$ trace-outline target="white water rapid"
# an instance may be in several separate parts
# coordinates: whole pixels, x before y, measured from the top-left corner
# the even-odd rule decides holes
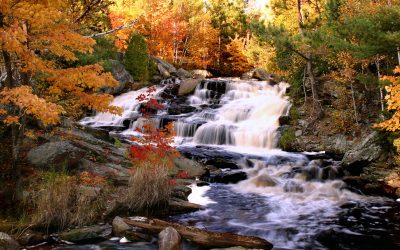
[[[233,146],[236,147],[247,148],[272,149],[276,147],[277,141],[276,131],[279,126],[279,117],[286,114],[290,108],[290,103],[285,95],[288,84],[283,82],[273,87],[266,82],[232,80],[228,81],[220,81],[204,82],[197,87],[194,95],[189,98],[188,102],[202,111],[191,116],[184,118],[178,120],[175,125],[178,137],[185,138],[193,138],[192,142],[196,144]],[[214,108],[211,104],[216,104]],[[187,142],[191,140],[184,140]]]
[[[163,100],[167,107],[187,108],[185,112],[173,112],[168,108],[148,118],[143,118],[140,113],[140,103],[135,99],[147,89],[129,92],[115,98],[112,104],[123,108],[123,114],[119,116],[101,113],[81,120],[82,124],[97,127],[115,127],[116,133],[125,137],[134,136],[143,124],[150,121],[154,127],[160,127],[170,122],[174,122],[177,135],[176,144],[179,150],[185,155],[203,163],[221,168],[236,168],[247,175],[247,179],[229,185],[214,183],[207,187],[190,186],[193,190],[188,200],[204,205],[205,209],[191,214],[170,218],[180,222],[218,231],[228,231],[262,237],[273,243],[276,249],[375,249],[368,247],[389,243],[391,239],[372,244],[368,239],[385,239],[383,232],[389,225],[384,216],[391,207],[386,205],[387,199],[376,197],[369,197],[355,193],[347,189],[345,184],[341,179],[343,171],[337,162],[326,158],[313,160],[305,154],[288,153],[277,149],[279,118],[289,113],[290,103],[285,95],[288,84],[283,82],[273,86],[261,81],[244,81],[229,78],[206,80],[197,86],[194,94],[183,101],[168,98]],[[350,242],[357,242],[357,247]],[[160,87],[158,93],[165,89]],[[367,226],[363,221],[369,221]]]

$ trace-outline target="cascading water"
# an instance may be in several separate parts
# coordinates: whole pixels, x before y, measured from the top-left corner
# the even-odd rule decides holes
[[[271,241],[277,249],[376,249],[377,245],[385,249],[392,249],[400,243],[393,240],[400,230],[384,217],[393,207],[387,199],[360,195],[346,189],[344,182],[337,178],[344,174],[334,161],[320,160],[310,161],[307,155],[289,153],[276,149],[280,116],[288,114],[290,107],[290,103],[285,95],[287,84],[283,83],[272,86],[265,82],[227,79],[204,80],[187,100],[187,105],[196,108],[193,112],[170,116],[166,111],[147,119],[139,116],[140,103],[135,98],[147,89],[127,93],[116,98],[112,104],[122,107],[124,111],[121,116],[100,113],[93,117],[83,119],[80,123],[96,127],[109,126],[119,127],[125,126],[126,130],[119,134],[123,136],[132,136],[147,120],[155,127],[161,127],[166,121],[174,121],[177,135],[176,142],[179,150],[185,153],[201,149],[207,151],[204,155],[212,158],[220,154],[224,157],[226,152],[235,153],[234,164],[247,174],[247,179],[236,184],[229,185],[213,184],[208,187],[200,187],[192,186],[193,191],[188,200],[205,205],[205,210],[182,216],[173,217],[170,219],[217,231],[226,231],[259,236]],[[130,120],[129,128],[125,123]]]
[[[176,125],[178,136],[185,137],[193,136],[193,142],[197,144],[226,145],[231,145],[239,147],[251,147],[271,149],[276,145],[276,131],[279,126],[279,117],[288,111],[290,103],[284,95],[288,86],[285,82],[271,87],[267,82],[245,81],[232,80],[227,82],[222,81],[206,82],[198,86],[193,96],[189,98],[189,103],[194,106],[209,105],[217,103],[221,106],[215,109],[205,109],[200,113],[190,117],[179,120]],[[199,126],[199,122],[205,123]]]

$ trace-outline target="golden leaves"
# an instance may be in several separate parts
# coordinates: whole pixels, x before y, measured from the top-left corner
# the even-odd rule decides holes
[[[22,86],[14,88],[6,88],[0,91],[0,104],[7,105],[12,105],[18,107],[20,111],[22,111],[21,115],[25,115],[24,114],[32,116],[42,121],[46,125],[55,124],[59,122],[59,115],[62,111],[62,108],[56,104],[48,102],[45,100],[32,93],[31,87],[25,86]],[[13,115],[9,115],[2,121],[8,125],[14,123],[18,123],[19,117]]]
[[[374,128],[380,128],[392,132],[394,132],[400,129],[400,77],[396,76],[383,76],[380,80],[388,80],[391,84],[390,86],[386,86],[387,94],[386,98],[387,102],[387,110],[394,112],[391,118],[381,123],[375,124]],[[400,67],[397,66],[393,73],[400,73]]]

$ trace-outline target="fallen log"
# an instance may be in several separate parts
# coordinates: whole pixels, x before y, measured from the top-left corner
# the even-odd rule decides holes
[[[186,226],[157,219],[150,219],[142,217],[124,218],[125,223],[131,226],[140,228],[146,231],[147,233],[156,234],[160,233],[163,230],[168,227],[172,227],[177,230],[182,237],[183,238],[190,241],[203,247],[210,248],[226,248],[239,246],[247,248],[256,249],[272,249],[273,245],[267,241],[258,237],[250,236],[244,236],[232,233],[228,233],[212,232],[192,227]]]

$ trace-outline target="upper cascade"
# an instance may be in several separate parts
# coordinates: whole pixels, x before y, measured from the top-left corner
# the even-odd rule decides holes
[[[288,113],[291,104],[285,95],[288,84],[283,82],[273,86],[263,81],[247,81],[232,79],[224,80],[210,80],[202,82],[197,88],[193,96],[189,97],[188,101],[191,105],[196,106],[201,110],[193,115],[185,118],[179,119],[176,124],[177,135],[181,137],[193,137],[193,142],[197,144],[226,145],[241,147],[250,147],[272,149],[276,147],[277,141],[276,132],[279,126],[279,117]]]
[[[289,85],[284,82],[271,86],[267,81],[248,81],[229,78],[203,80],[197,87],[194,94],[187,99],[187,105],[194,107],[195,111],[181,115],[172,115],[161,111],[151,117],[143,117],[140,111],[141,103],[136,99],[140,95],[146,93],[147,88],[129,92],[116,97],[111,104],[120,107],[124,110],[120,116],[107,113],[98,113],[92,117],[87,117],[81,120],[80,124],[96,127],[116,127],[125,128],[121,135],[130,136],[135,135],[146,122],[150,122],[155,128],[163,126],[167,122],[174,122],[177,136],[176,143],[181,144],[191,143],[203,145],[214,145],[236,147],[271,149],[277,148],[277,132],[280,116],[288,114],[291,105],[285,94]],[[156,98],[159,100],[164,87],[157,87]],[[168,100],[163,100],[166,104],[168,108]]]

